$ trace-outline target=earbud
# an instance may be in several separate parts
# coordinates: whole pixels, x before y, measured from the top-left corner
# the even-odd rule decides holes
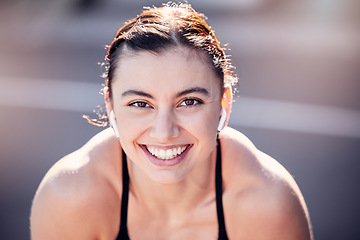
[[[110,124],[113,129],[115,133],[117,138],[121,137],[120,136],[117,126],[114,112],[113,111],[112,109],[110,113],[109,120]]]
[[[221,117],[219,121],[219,124],[217,130],[220,132],[223,128],[226,120],[227,114],[226,110],[223,108],[222,107],[222,112]]]

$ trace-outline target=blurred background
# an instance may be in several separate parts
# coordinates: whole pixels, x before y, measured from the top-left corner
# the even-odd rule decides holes
[[[359,239],[360,209],[360,193],[358,185],[360,178],[360,0],[189,0],[195,9],[205,14],[223,45],[228,43],[239,80],[239,86],[230,121],[230,125],[246,134],[261,150],[274,157],[289,170],[301,188],[309,209],[316,239]],[[90,114],[96,106],[104,102],[99,92],[103,81],[98,63],[104,60],[105,45],[110,43],[116,30],[121,24],[140,13],[143,6],[160,6],[162,1],[142,0],[30,0],[0,0],[0,239],[29,239],[29,219],[31,202],[37,187],[47,170],[60,158],[82,146],[89,138],[103,129],[90,125],[82,118],[82,114]]]

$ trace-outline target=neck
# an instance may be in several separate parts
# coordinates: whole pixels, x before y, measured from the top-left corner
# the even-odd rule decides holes
[[[194,167],[184,178],[177,182],[167,184],[156,181],[148,177],[148,175],[129,161],[130,189],[131,193],[140,204],[153,211],[162,214],[183,214],[200,205],[206,204],[215,198],[215,167],[216,153],[214,150],[207,159],[196,165]]]

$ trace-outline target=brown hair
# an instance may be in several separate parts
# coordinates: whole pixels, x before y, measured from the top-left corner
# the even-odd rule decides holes
[[[230,59],[226,56],[224,51],[210,26],[206,22],[206,16],[197,12],[188,3],[168,3],[160,7],[146,8],[140,15],[126,23],[118,30],[112,42],[109,46],[105,59],[105,63],[101,63],[105,68],[105,84],[108,88],[110,97],[112,96],[111,83],[118,60],[126,52],[148,51],[154,53],[159,53],[172,47],[183,46],[194,50],[199,56],[206,55],[206,61],[209,62],[221,82],[222,92],[225,84],[229,84],[233,85],[237,82],[237,78],[233,75]],[[100,119],[96,120],[85,117],[90,123],[100,126],[106,126],[107,116],[98,114]]]

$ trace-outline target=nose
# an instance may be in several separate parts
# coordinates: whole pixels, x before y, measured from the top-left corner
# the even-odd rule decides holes
[[[178,136],[179,136],[180,130],[176,120],[176,117],[174,112],[168,109],[161,109],[163,110],[158,110],[153,120],[152,126],[150,132],[150,137],[154,138],[155,139],[159,142],[161,143],[165,143],[174,138]]]

